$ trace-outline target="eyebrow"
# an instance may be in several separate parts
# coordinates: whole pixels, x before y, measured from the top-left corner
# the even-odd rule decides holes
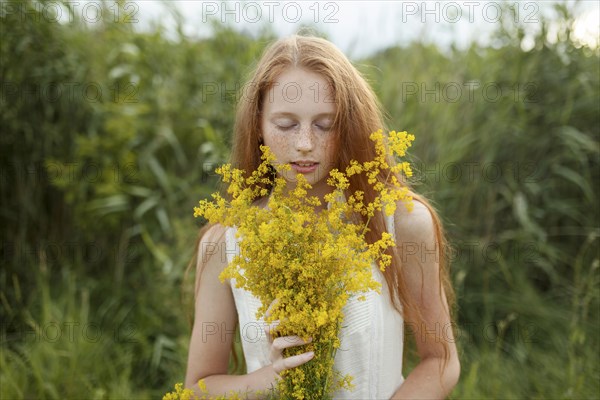
[[[271,117],[292,117],[296,118],[299,116],[293,113],[287,112],[280,111],[282,112],[277,112],[271,113]],[[319,113],[313,118],[319,119],[317,118],[328,117],[334,119],[335,119],[335,114],[333,113]]]

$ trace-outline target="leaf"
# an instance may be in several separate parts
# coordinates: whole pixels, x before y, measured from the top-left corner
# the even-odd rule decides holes
[[[156,206],[158,203],[158,198],[157,196],[153,196],[149,198],[148,198],[141,203],[141,204],[137,206],[134,212],[134,218],[139,219],[149,210]]]
[[[572,169],[560,165],[554,164],[551,168],[554,173],[562,177],[568,181],[579,187],[589,203],[592,204],[594,203],[594,193],[592,188],[589,182],[580,174]]]
[[[533,233],[541,239],[545,241],[546,234],[541,227],[532,220],[529,217],[527,200],[526,199],[522,192],[517,192],[514,197],[513,202],[513,212],[517,220],[526,231]]]
[[[166,193],[170,190],[170,186],[168,177],[163,167],[158,161],[154,155],[150,155],[148,160],[146,161],[150,169],[153,173],[161,187]]]
[[[121,194],[117,194],[112,196],[104,198],[94,200],[89,203],[87,207],[90,212],[95,214],[101,216],[107,215],[113,213],[123,212],[129,209],[129,202],[127,196]]]

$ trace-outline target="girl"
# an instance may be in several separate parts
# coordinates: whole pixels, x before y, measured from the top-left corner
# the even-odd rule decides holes
[[[351,301],[344,308],[345,318],[340,334],[341,346],[336,355],[334,368],[353,377],[354,390],[336,393],[335,398],[360,399],[430,399],[446,397],[457,382],[460,368],[452,330],[451,316],[452,294],[442,250],[445,244],[443,230],[438,216],[426,199],[412,192],[415,209],[409,213],[401,203],[390,218],[379,212],[369,223],[368,241],[372,243],[387,229],[395,238],[397,247],[388,251],[393,257],[392,265],[383,272],[373,267],[373,276],[383,284],[381,294],[369,293],[365,302]],[[234,130],[234,145],[230,163],[237,168],[252,172],[260,163],[260,143],[270,147],[278,163],[291,163],[292,171],[285,179],[292,183],[296,173],[303,173],[313,188],[311,195],[322,197],[331,189],[325,181],[331,168],[344,169],[352,159],[362,162],[375,158],[375,147],[368,135],[384,126],[381,108],[371,88],[343,54],[332,43],[320,38],[294,35],[277,41],[266,49],[239,102]],[[313,353],[284,358],[281,353],[284,348],[305,345],[299,337],[282,337],[272,340],[266,327],[254,317],[260,302],[248,292],[237,288],[229,282],[221,283],[217,277],[234,255],[236,248],[234,231],[214,224],[203,229],[198,246],[194,324],[190,342],[186,386],[193,389],[201,378],[211,395],[222,395],[233,391],[255,398],[276,384],[282,371],[311,361]],[[248,374],[238,376],[226,375],[235,325],[239,324]],[[402,373],[404,326],[408,327],[414,335],[420,361],[405,379]],[[376,196],[365,175],[351,176],[350,191],[363,190],[366,203]],[[268,198],[258,199],[257,205],[265,207]]]

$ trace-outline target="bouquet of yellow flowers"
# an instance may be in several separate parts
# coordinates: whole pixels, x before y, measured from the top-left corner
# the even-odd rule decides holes
[[[256,318],[265,318],[265,322],[281,321],[270,333],[279,336],[297,335],[305,339],[313,338],[309,344],[284,350],[284,358],[311,350],[315,357],[305,364],[282,372],[274,397],[281,399],[331,399],[335,390],[352,388],[351,376],[342,376],[334,370],[334,356],[341,343],[338,336],[344,317],[342,309],[351,296],[360,296],[370,290],[380,291],[380,284],[372,277],[372,266],[375,261],[383,271],[390,263],[392,258],[384,251],[395,244],[390,233],[384,232],[376,242],[369,245],[365,239],[369,220],[381,209],[388,215],[394,213],[397,201],[402,200],[408,209],[412,209],[412,200],[406,187],[401,185],[396,176],[399,172],[411,177],[412,173],[407,161],[389,166],[388,155],[403,156],[415,137],[405,132],[391,132],[385,137],[380,129],[369,136],[375,143],[377,155],[374,160],[362,163],[352,161],[344,171],[332,170],[327,182],[333,189],[324,198],[329,207],[320,212],[315,212],[315,207],[322,205],[319,198],[306,195],[311,188],[303,174],[297,174],[295,188],[289,188],[284,177],[273,175],[271,167],[275,167],[280,174],[290,170],[290,165],[274,165],[274,157],[267,146],[261,146],[262,164],[247,177],[244,171],[225,165],[216,171],[228,185],[229,201],[217,193],[212,195],[214,201],[202,200],[194,210],[194,217],[202,216],[210,222],[237,228],[237,235],[241,238],[239,252],[221,274],[220,280],[235,279],[235,285],[249,291],[263,302]],[[349,193],[349,176],[365,173],[377,196],[365,204],[363,192]],[[255,200],[269,195],[267,206],[262,208],[255,205]]]

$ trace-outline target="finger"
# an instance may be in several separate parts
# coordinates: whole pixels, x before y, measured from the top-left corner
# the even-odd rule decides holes
[[[277,304],[278,300],[279,299],[274,299],[268,307],[265,313],[265,319],[272,314],[271,313],[271,312],[274,306]]]
[[[297,336],[285,336],[274,339],[274,340],[272,345],[273,349],[280,352],[284,349],[288,348],[302,345],[310,343],[312,341],[312,337],[305,341],[301,337]]]
[[[270,342],[273,340],[273,336],[275,333],[277,329],[280,324],[280,320],[276,320],[269,324],[265,324],[264,326],[264,330]]]
[[[303,353],[299,355],[293,356],[283,359],[279,360],[272,365],[274,369],[278,374],[285,370],[297,367],[308,362],[309,361],[314,358],[314,352],[310,351],[310,352]]]
[[[283,336],[275,339],[271,344],[270,361],[274,363],[282,360],[282,353],[284,349],[304,345],[309,343],[313,340],[310,337],[306,342],[298,336]]]

